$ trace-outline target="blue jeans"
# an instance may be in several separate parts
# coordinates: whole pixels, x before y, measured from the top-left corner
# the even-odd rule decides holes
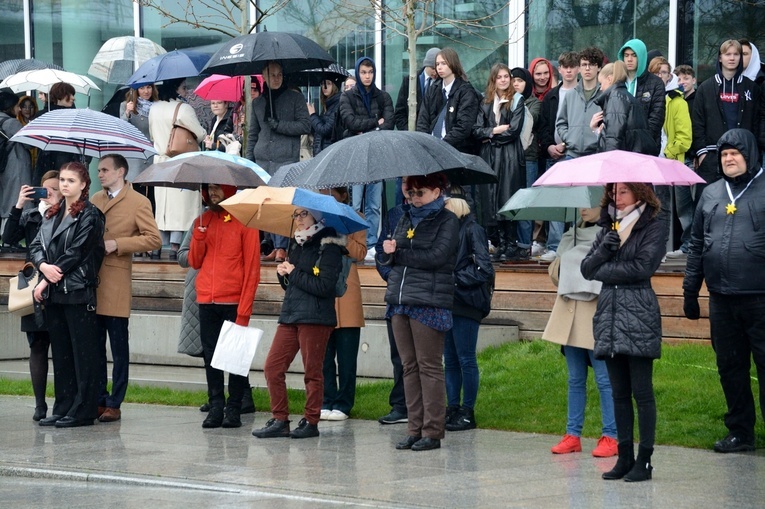
[[[615,439],[617,435],[611,386],[605,361],[595,359],[592,350],[568,346],[563,346],[568,372],[568,411],[566,433],[570,435],[580,437],[584,423],[587,394],[586,388],[588,372],[588,366],[587,359],[589,358],[594,372],[596,384],[600,394],[602,426],[602,434]]]
[[[532,236],[534,225],[534,221],[517,221],[517,230],[518,244],[520,247],[527,248],[531,246],[532,240]],[[538,161],[526,161],[526,188],[531,187],[536,180],[538,175]],[[500,207],[505,204],[499,204]]]
[[[460,392],[462,392],[462,406],[473,409],[475,405],[479,384],[479,374],[476,355],[476,348],[480,323],[472,319],[457,315],[453,315],[453,327],[445,335],[444,359],[447,402],[449,406],[460,406]]]
[[[378,238],[378,234],[380,223],[382,200],[383,182],[379,181],[362,185],[352,185],[352,205],[355,210],[364,214],[366,223],[370,226],[367,232],[367,246],[372,247],[376,245]]]

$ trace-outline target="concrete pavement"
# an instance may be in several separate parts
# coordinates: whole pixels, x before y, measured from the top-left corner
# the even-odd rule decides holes
[[[383,426],[373,421],[321,422],[319,439],[257,439],[251,436],[252,427],[261,427],[269,416],[264,413],[244,416],[242,429],[201,429],[202,414],[195,408],[124,404],[122,421],[74,429],[42,428],[32,421],[33,398],[0,395],[0,506],[11,508],[145,508],[184,507],[224,508],[231,507],[287,508],[371,507],[394,508],[469,507],[492,508],[520,507],[551,508],[637,507],[678,508],[762,507],[765,496],[765,451],[745,454],[720,455],[711,451],[661,446],[654,452],[654,480],[638,484],[601,480],[600,473],[611,468],[614,458],[596,459],[589,454],[596,442],[585,438],[583,452],[555,457],[548,450],[560,437],[486,430],[448,433],[439,450],[423,452],[397,451],[393,445],[405,435],[406,425]],[[293,415],[293,426],[301,418]]]

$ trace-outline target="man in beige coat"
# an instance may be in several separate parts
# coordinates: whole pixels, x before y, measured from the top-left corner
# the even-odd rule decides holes
[[[103,188],[92,197],[91,202],[104,213],[106,220],[104,240],[106,254],[99,273],[100,282],[97,292],[97,314],[99,329],[99,341],[101,365],[99,407],[99,421],[104,422],[118,421],[121,416],[120,406],[127,391],[129,359],[128,330],[132,293],[132,263],[133,253],[150,251],[161,247],[160,235],[154,218],[149,200],[141,194],[133,190],[131,184],[125,180],[129,165],[122,155],[110,154],[101,158],[98,169],[98,176]],[[106,336],[108,331],[113,361],[112,379],[113,383],[111,396],[107,389]]]

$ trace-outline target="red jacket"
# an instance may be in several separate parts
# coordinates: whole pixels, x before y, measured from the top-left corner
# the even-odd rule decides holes
[[[197,302],[201,304],[238,304],[236,324],[246,326],[249,322],[256,290],[260,280],[260,251],[259,230],[246,227],[235,218],[225,211],[208,211],[196,220],[188,258],[190,266],[199,270],[196,279]],[[199,231],[200,220],[206,231]]]

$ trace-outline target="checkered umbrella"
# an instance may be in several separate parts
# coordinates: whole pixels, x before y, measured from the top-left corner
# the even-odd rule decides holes
[[[61,109],[48,112],[32,121],[16,133],[10,140],[34,146],[40,149],[72,153],[99,158],[107,154],[117,153],[127,158],[147,159],[157,153],[152,144],[137,128],[125,121],[106,114],[88,109]]]

